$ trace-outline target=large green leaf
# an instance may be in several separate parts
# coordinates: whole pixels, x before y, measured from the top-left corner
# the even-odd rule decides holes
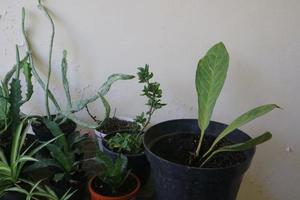
[[[218,43],[211,48],[204,57],[200,60],[197,68],[196,77],[196,86],[198,98],[198,111],[199,125],[200,129],[204,132],[207,127],[208,127],[215,104],[224,84],[226,78],[229,62],[229,56],[227,51],[223,43]]]
[[[222,152],[230,152],[243,151],[248,150],[254,147],[271,139],[272,138],[272,134],[269,132],[267,132],[255,138],[249,140],[243,143],[241,143],[225,146],[218,149],[212,152],[208,158],[203,162],[202,161],[201,167],[203,166],[215,155]]]
[[[218,136],[215,140],[210,148],[204,156],[204,157],[210,153],[221,140],[227,136],[233,131],[238,128],[259,117],[266,114],[276,108],[278,108],[280,107],[274,104],[268,104],[266,105],[260,106],[253,109],[245,113],[236,119],[223,130]]]

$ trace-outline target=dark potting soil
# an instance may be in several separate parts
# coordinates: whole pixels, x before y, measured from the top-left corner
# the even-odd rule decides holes
[[[109,186],[101,181],[99,178],[95,178],[92,183],[92,188],[95,192],[104,196],[116,197],[117,196],[123,196],[132,192],[136,188],[137,184],[137,183],[134,177],[132,176],[128,176],[127,180],[124,183],[117,192],[118,193],[113,194]]]
[[[59,125],[60,128],[63,133],[67,133],[68,134],[72,132],[76,129],[76,123],[69,119],[67,119],[67,120],[60,124]],[[51,133],[50,131],[43,122],[42,120],[38,119],[32,123],[32,128],[33,126],[34,131],[37,131],[41,133]],[[55,116],[56,115],[52,115],[53,120]]]
[[[97,130],[106,134],[109,134],[118,132],[126,130],[131,130],[135,125],[135,123],[130,121],[124,120],[119,119],[115,117],[111,118],[108,118],[107,121],[105,121],[103,125],[97,129]]]
[[[189,166],[194,167],[199,167],[201,163],[199,159],[193,159],[195,155],[193,155],[196,150],[198,143],[199,139],[199,135],[189,134],[174,134],[176,135],[171,135],[164,137],[159,140],[151,147],[151,151],[157,155],[167,160],[175,163]],[[217,154],[210,159],[202,168],[224,168],[240,164],[246,160],[246,155],[242,152],[224,152]],[[215,139],[215,137],[210,135],[206,135],[203,141],[200,153],[201,156],[207,151]],[[224,146],[234,144],[226,138],[219,142],[216,148]]]

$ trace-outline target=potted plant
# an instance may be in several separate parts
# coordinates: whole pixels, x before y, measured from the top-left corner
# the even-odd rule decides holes
[[[196,86],[198,97],[198,120],[194,119],[182,119],[163,122],[152,127],[145,133],[144,142],[147,156],[151,164],[152,171],[155,181],[156,192],[158,200],[176,199],[180,197],[183,200],[198,199],[221,200],[235,200],[238,192],[241,181],[244,174],[249,167],[255,151],[255,146],[264,142],[271,138],[271,133],[267,132],[259,136],[252,139],[246,134],[237,128],[279,107],[273,104],[269,104],[257,107],[247,112],[236,119],[228,125],[221,123],[210,121],[215,104],[223,86],[226,78],[229,62],[229,55],[223,43],[218,43],[211,48],[207,53],[199,62],[196,74]]]
[[[50,169],[50,173],[46,173],[46,177],[43,177],[49,179],[49,185],[60,197],[70,188],[74,194],[71,200],[80,200],[84,198],[87,180],[87,176],[85,172],[82,167],[84,161],[84,157],[83,146],[88,138],[88,134],[83,134],[83,135],[78,132],[74,132],[68,135],[64,135],[62,132],[57,124],[51,120],[45,119],[44,123],[54,136],[58,136],[63,134],[60,138],[53,143],[46,146],[50,153],[50,157],[46,157],[43,155],[37,155],[39,160],[25,169],[26,173],[30,174],[35,171],[41,169]]]
[[[145,64],[145,67],[139,67],[137,75],[140,83],[144,85],[142,91],[141,96],[145,96],[147,99],[146,105],[149,109],[145,112],[143,112],[139,115],[131,122],[109,117],[111,108],[108,102],[105,98],[101,98],[103,104],[106,109],[106,117],[103,121],[99,123],[100,130],[106,130],[102,135],[96,132],[96,134],[100,148],[103,148],[103,152],[110,156],[111,158],[116,159],[120,153],[124,154],[128,160],[128,166],[134,174],[138,176],[142,183],[142,184],[146,182],[148,177],[150,173],[150,166],[144,153],[143,138],[144,131],[149,124],[154,113],[159,109],[166,105],[161,102],[162,95],[162,91],[158,82],[152,82],[153,73],[149,71],[149,66]],[[114,131],[111,132],[107,131],[106,127],[114,127]],[[127,126],[121,126],[126,123],[127,122]],[[104,136],[104,139],[101,138]],[[94,117],[90,114],[94,119]]]
[[[1,82],[0,89],[0,147],[6,150],[9,149],[9,145],[11,140],[11,133],[15,132],[17,125],[25,116],[25,114],[21,113],[20,109],[23,104],[30,100],[33,92],[33,87],[31,79],[32,76],[31,71],[31,67],[28,61],[28,54],[20,61],[19,48],[16,44],[16,65],[9,71]],[[26,83],[26,92],[25,97],[22,97],[22,92],[23,88],[22,87],[20,78],[22,73]]]
[[[45,92],[45,100],[46,116],[35,116],[36,120],[33,122],[32,127],[34,132],[41,141],[47,140],[53,137],[50,130],[46,126],[42,120],[46,118],[56,122],[64,133],[69,134],[73,132],[76,128],[76,124],[86,127],[90,128],[94,128],[97,126],[82,121],[76,118],[74,114],[80,111],[86,107],[90,103],[96,100],[102,96],[106,95],[113,83],[119,80],[126,80],[134,78],[134,76],[122,74],[114,74],[110,76],[107,80],[99,89],[96,94],[88,98],[82,99],[75,103],[72,101],[69,86],[69,82],[67,76],[68,65],[67,60],[67,51],[63,51],[63,56],[61,64],[61,71],[63,86],[67,101],[67,109],[62,109],[54,95],[49,88],[50,88],[50,82],[52,67],[52,53],[53,49],[55,32],[55,28],[53,20],[47,8],[42,4],[41,0],[38,0],[38,6],[44,13],[48,19],[51,25],[52,30],[51,32],[49,54],[47,79],[45,83],[41,78],[35,67],[32,51],[27,35],[25,28],[25,9],[23,9],[22,18],[22,30],[26,43],[29,60],[32,67],[33,76],[37,81]],[[56,114],[51,114],[49,103],[50,105],[49,99],[51,100],[56,110]]]
[[[98,164],[100,164],[101,168],[100,173],[96,176],[92,177],[89,182],[88,187],[90,194],[91,200],[130,200],[135,199],[136,195],[140,188],[140,182],[138,178],[127,170],[127,158],[121,154],[116,160],[113,160],[102,152],[98,151],[96,156],[96,160]]]
[[[12,199],[15,200],[19,200],[17,199],[23,200],[24,196],[20,194],[20,187],[23,190],[27,190],[26,183],[27,180],[24,175],[24,167],[29,163],[38,161],[33,156],[43,148],[52,142],[56,140],[59,136],[52,139],[44,143],[34,146],[34,143],[29,146],[25,148],[24,144],[26,138],[29,120],[25,118],[17,124],[15,131],[12,134],[12,139],[11,141],[9,155],[5,155],[4,149],[0,148],[0,196],[2,200],[8,200]],[[18,186],[19,190],[14,190]]]

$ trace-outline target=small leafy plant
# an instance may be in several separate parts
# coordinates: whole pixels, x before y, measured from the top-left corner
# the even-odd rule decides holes
[[[162,95],[162,91],[158,82],[153,82],[151,81],[153,77],[153,73],[149,71],[149,65],[145,65],[145,67],[139,67],[137,75],[140,83],[144,84],[141,96],[145,96],[147,99],[146,106],[148,106],[148,111],[142,113],[136,116],[134,121],[136,125],[132,127],[131,132],[125,133],[117,134],[110,138],[106,141],[110,149],[116,150],[118,152],[136,153],[140,153],[143,149],[142,142],[144,129],[148,126],[155,111],[161,108],[167,104],[161,102]],[[103,103],[106,108],[106,110],[110,110],[108,102]]]
[[[79,132],[72,133],[67,136],[61,132],[59,126],[55,122],[48,119],[44,119],[44,123],[54,136],[58,136],[62,135],[58,140],[51,144],[47,144],[47,148],[52,156],[49,158],[42,158],[37,162],[36,162],[27,168],[26,169],[27,172],[33,171],[37,169],[48,167],[56,167],[59,171],[54,175],[53,180],[54,182],[65,181],[69,182],[76,173],[77,172],[81,172],[83,171],[81,167],[84,157],[84,155],[82,147],[85,141],[87,141],[88,137],[86,134],[81,136]]]
[[[101,173],[96,177],[109,187],[112,193],[112,194],[116,194],[121,187],[125,182],[129,175],[130,171],[127,170],[127,162],[128,164],[127,158],[123,155],[122,154],[114,161],[109,157],[102,152],[98,151],[96,156],[96,160],[99,165],[100,163],[101,169]]]
[[[24,170],[24,165],[29,162],[37,162],[38,160],[32,157],[43,148],[61,136],[56,137],[53,139],[39,145],[33,149],[34,143],[25,149],[24,148],[24,143],[26,138],[28,125],[28,119],[24,119],[18,124],[16,129],[14,133],[12,133],[12,140],[9,158],[4,153],[3,149],[0,149],[0,198],[8,189],[13,187],[18,186],[23,182],[21,175]]]
[[[279,107],[274,104],[269,104],[257,107],[245,113],[236,119],[223,130],[214,141],[209,150],[202,155],[200,153],[205,134],[211,118],[215,104],[224,84],[228,70],[229,60],[229,55],[223,43],[218,43],[211,48],[207,53],[199,62],[196,74],[196,87],[198,98],[198,123],[201,131],[200,133],[200,137],[197,148],[194,155],[194,159],[201,159],[201,168],[215,155],[222,152],[229,152],[242,151],[250,149],[257,145],[269,140],[272,136],[270,132],[267,132],[255,138],[245,142],[221,147],[218,147],[219,142],[222,140],[236,129],[249,122]]]

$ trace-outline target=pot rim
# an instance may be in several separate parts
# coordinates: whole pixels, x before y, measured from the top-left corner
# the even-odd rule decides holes
[[[130,172],[130,176],[131,176],[135,179],[137,184],[136,185],[135,189],[131,192],[122,196],[114,196],[116,197],[110,196],[105,196],[94,191],[92,187],[92,181],[97,177],[96,175],[91,178],[88,183],[88,188],[89,192],[97,196],[99,196],[99,198],[104,198],[108,200],[119,200],[120,198],[122,199],[129,198],[134,195],[140,190],[141,184],[141,183],[138,177],[135,175],[131,173]]]
[[[251,151],[252,156],[251,156],[245,160],[245,161],[238,164],[227,167],[219,168],[206,168],[194,167],[176,163],[168,160],[157,155],[150,150],[154,143],[155,143],[160,140],[158,140],[152,143],[150,149],[147,144],[146,146],[145,140],[145,136],[143,139],[143,143],[145,150],[146,154],[150,154],[153,157],[169,165],[172,165],[179,168],[187,168],[193,170],[213,171],[217,171],[230,170],[236,168],[238,168],[246,164],[246,163],[251,161],[255,152],[256,148],[254,147],[251,149],[246,151]],[[181,118],[179,119],[173,119],[161,122],[151,127],[150,129],[163,123],[174,121],[187,120],[198,120],[194,118]],[[227,125],[227,124],[215,121],[210,121],[210,123],[215,123],[228,126]],[[250,138],[251,138],[249,135],[242,131],[238,129],[237,129]],[[177,133],[180,134],[188,134],[186,133]],[[144,133],[147,134],[147,132]]]

